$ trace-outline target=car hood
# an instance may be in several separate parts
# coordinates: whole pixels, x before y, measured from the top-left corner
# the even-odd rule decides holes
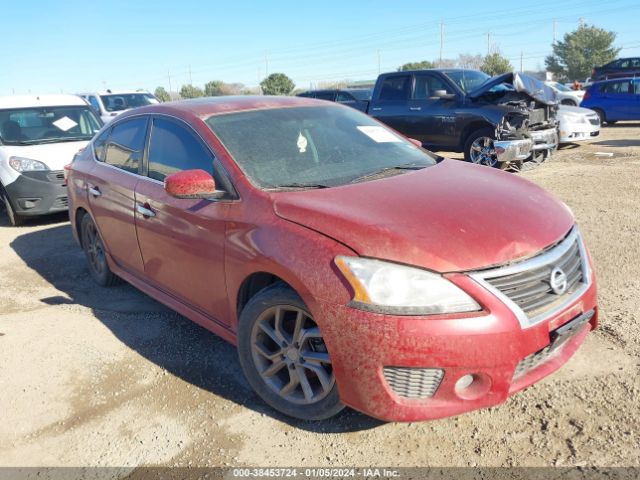
[[[45,163],[50,170],[61,170],[73,160],[74,155],[88,144],[88,141],[74,141],[70,142],[53,143],[37,145],[16,145],[18,146],[4,145],[1,147],[6,154],[7,158],[11,156],[15,156],[33,159]]]
[[[574,220],[570,211],[558,199],[529,181],[486,167],[467,164],[453,160],[446,160],[435,166],[383,179],[328,189],[273,193],[274,209],[278,216],[324,234],[348,246],[359,255],[419,266],[439,272],[474,270],[505,263],[531,256],[562,239],[572,227]]]
[[[559,117],[564,113],[578,114],[587,115],[597,115],[595,111],[587,108],[571,106],[567,105],[559,105],[558,112],[557,112]]]
[[[549,105],[554,105],[558,103],[555,93],[552,88],[546,85],[542,82],[528,75],[512,72],[490,78],[480,86],[467,95],[471,98],[477,98],[483,95],[496,86],[504,83],[512,85],[515,90],[525,94],[542,103]]]

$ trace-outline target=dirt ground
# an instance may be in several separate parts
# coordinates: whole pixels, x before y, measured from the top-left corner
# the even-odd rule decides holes
[[[91,282],[82,252],[73,241],[65,215],[31,222],[22,228],[9,228],[3,212],[0,218],[0,466],[135,466],[139,465],[230,466],[640,466],[640,336],[638,326],[640,279],[640,122],[604,127],[600,136],[589,143],[560,150],[550,162],[522,175],[554,192],[573,209],[594,258],[600,287],[601,329],[592,334],[572,360],[558,372],[497,407],[437,421],[406,424],[384,424],[350,410],[325,423],[296,422],[274,413],[255,396],[243,379],[234,348],[126,284],[104,290]]]

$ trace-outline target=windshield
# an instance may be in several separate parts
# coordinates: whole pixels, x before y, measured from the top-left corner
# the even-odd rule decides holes
[[[466,93],[472,92],[474,90],[479,87],[489,79],[492,77],[480,71],[470,70],[461,70],[459,71],[454,71],[446,72],[446,75],[462,90]]]
[[[36,107],[0,110],[0,139],[4,145],[31,145],[45,143],[54,143],[60,141],[90,140],[103,124],[97,118],[89,106],[54,106],[52,107]]]
[[[347,93],[348,92],[354,96],[357,100],[363,101],[367,101],[371,100],[372,94],[372,90],[370,89],[356,89],[352,90],[347,90]]]
[[[335,186],[366,179],[362,178],[376,172],[401,170],[405,168],[420,168],[434,165],[436,157],[383,126],[366,115],[353,109],[334,106],[314,106],[246,111],[212,116],[205,121],[226,147],[247,177],[256,185],[262,188],[319,188],[325,186]]]
[[[101,95],[100,97],[106,110],[110,112],[119,111],[152,104],[159,103],[157,99],[151,93],[135,93],[133,94],[119,94]]]

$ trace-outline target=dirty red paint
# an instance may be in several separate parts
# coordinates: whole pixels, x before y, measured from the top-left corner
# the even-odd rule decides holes
[[[232,343],[236,343],[239,292],[247,277],[262,271],[284,280],[301,296],[322,331],[332,362],[342,402],[379,419],[398,421],[432,419],[499,404],[511,394],[543,378],[567,361],[597,322],[595,277],[587,291],[556,315],[524,330],[507,305],[462,272],[530,257],[562,239],[575,223],[569,211],[556,198],[530,182],[498,171],[447,160],[431,168],[379,180],[328,189],[273,193],[258,189],[250,183],[203,119],[212,115],[241,110],[321,105],[326,103],[304,98],[220,98],[149,106],[121,114],[114,125],[133,115],[164,114],[183,120],[209,145],[239,195],[231,201],[178,199],[168,194],[213,187],[201,173],[182,172],[167,178],[167,189],[140,176],[127,174],[124,181],[115,170],[94,160],[92,147],[82,152],[69,171],[70,222],[77,237],[76,215],[80,210],[91,213],[106,244],[108,262],[113,272],[160,301]],[[440,272],[474,298],[483,311],[458,315],[424,316],[396,316],[366,312],[348,306],[353,293],[333,262],[338,255],[375,257]],[[444,368],[446,373],[433,399],[409,400],[398,397],[385,382],[381,369],[385,366]],[[563,345],[550,360],[513,382],[514,371],[519,361],[549,344],[549,332],[577,315],[595,308],[596,312],[588,327]],[[482,380],[483,395],[469,400],[455,393],[455,381],[470,372]],[[135,212],[134,203],[144,201],[157,212],[152,222]],[[99,186],[103,194],[99,201],[88,195],[88,184]]]

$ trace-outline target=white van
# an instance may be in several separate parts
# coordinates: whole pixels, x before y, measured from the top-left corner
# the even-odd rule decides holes
[[[28,216],[42,215],[66,210],[68,203],[63,169],[103,125],[90,106],[77,95],[37,95],[0,97],[0,202],[4,205],[12,225],[18,225]]]
[[[99,92],[83,93],[77,94],[86,100],[99,114],[104,123],[108,123],[115,117],[121,113],[132,108],[158,103],[160,102],[154,95],[147,91],[143,90],[106,90]]]

